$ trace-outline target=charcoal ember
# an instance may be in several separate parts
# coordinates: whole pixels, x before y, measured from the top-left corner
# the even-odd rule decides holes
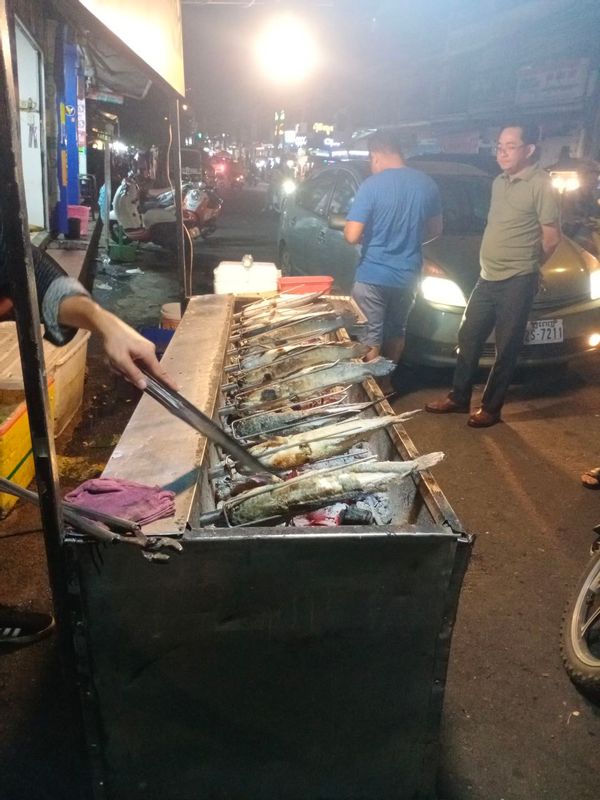
[[[367,508],[361,508],[355,505],[353,506],[347,506],[341,516],[341,524],[346,525],[372,525],[374,522],[374,517],[372,511]]]

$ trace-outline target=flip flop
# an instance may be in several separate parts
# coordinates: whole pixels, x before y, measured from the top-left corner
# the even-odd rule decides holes
[[[581,482],[584,487],[591,489],[600,489],[600,467],[593,468],[588,470],[581,475]]]

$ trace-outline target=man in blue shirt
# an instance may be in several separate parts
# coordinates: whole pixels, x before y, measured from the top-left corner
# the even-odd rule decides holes
[[[422,265],[422,244],[439,236],[442,232],[441,200],[437,186],[430,177],[405,165],[397,132],[381,130],[372,135],[369,141],[370,159],[372,175],[360,186],[347,217],[344,233],[345,239],[351,244],[362,244],[361,256],[351,294],[367,318],[367,324],[361,340],[370,347],[364,359],[370,361],[381,354],[398,364],[403,350],[407,319],[414,302]]]

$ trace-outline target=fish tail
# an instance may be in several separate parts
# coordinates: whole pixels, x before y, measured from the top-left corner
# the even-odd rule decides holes
[[[444,459],[445,455],[443,452],[434,452],[418,457],[414,460],[415,468],[419,471],[423,471],[431,468]]]
[[[422,412],[423,409],[419,408],[411,411],[401,413],[397,418],[398,421],[402,422],[406,421],[410,419],[416,415]]]
[[[388,375],[396,368],[396,364],[392,361],[384,358],[378,358],[378,359],[365,363],[370,373],[375,376],[380,377]]]

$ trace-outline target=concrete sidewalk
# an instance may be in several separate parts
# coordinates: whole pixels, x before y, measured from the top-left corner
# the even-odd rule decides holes
[[[46,250],[59,264],[69,276],[80,280],[90,292],[93,286],[94,270],[89,268],[96,254],[103,226],[100,219],[90,220],[88,233],[80,239],[76,240],[56,239],[47,241],[41,247]]]

